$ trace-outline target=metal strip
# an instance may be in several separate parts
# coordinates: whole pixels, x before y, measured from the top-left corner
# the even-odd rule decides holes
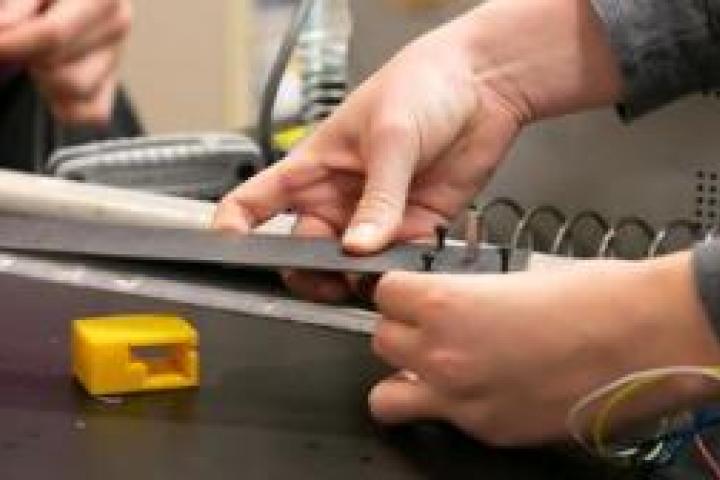
[[[96,257],[221,265],[227,267],[257,267],[275,269],[286,268],[363,273],[382,273],[393,270],[451,272],[461,273],[498,272],[506,270],[508,252],[499,247],[484,246],[478,254],[469,255],[465,247],[452,245],[405,244],[396,246],[376,255],[362,257],[346,255],[337,241],[286,236],[256,234],[245,236],[234,236],[215,231],[103,224],[42,217],[24,217],[0,216],[0,249],[28,253],[58,253]],[[511,252],[510,269],[524,268],[526,255],[521,252]]]
[[[0,252],[0,275],[11,275],[43,281],[122,294],[135,295],[196,306],[213,308],[242,314],[366,335],[373,333],[377,313],[354,307],[320,304],[289,297],[283,290],[268,284],[267,280],[245,275],[228,277],[220,274],[212,276],[195,275],[170,268],[159,268],[139,263],[118,263],[105,260],[61,259],[42,256]]]

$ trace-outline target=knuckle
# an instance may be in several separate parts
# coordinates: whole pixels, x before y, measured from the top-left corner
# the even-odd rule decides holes
[[[288,163],[277,164],[272,167],[279,189],[286,193],[288,195],[295,195],[303,191],[303,189],[307,187],[307,180],[298,171],[294,166]],[[269,169],[264,172],[270,172],[270,169]]]
[[[71,33],[66,25],[54,19],[46,21],[48,22],[45,27],[45,42],[48,48],[52,50],[60,49],[68,43]]]
[[[413,125],[409,118],[397,115],[387,115],[380,118],[375,124],[371,134],[372,138],[381,141],[396,141],[404,139],[413,132]]]
[[[378,357],[383,358],[386,350],[385,339],[380,333],[376,331],[371,340],[371,344],[372,352]]]
[[[455,390],[468,388],[471,384],[469,377],[470,365],[463,355],[457,353],[446,349],[436,349],[427,355],[428,369],[432,372],[434,377],[449,388]]]
[[[96,92],[98,87],[97,82],[93,77],[80,75],[73,72],[64,72],[58,74],[55,79],[59,90],[61,90],[66,96],[81,100],[90,100]]]
[[[126,1],[124,1],[119,5],[117,13],[115,17],[115,24],[117,33],[121,36],[124,36],[130,32],[134,18],[134,10],[131,3]]]
[[[390,325],[385,321],[381,321],[377,326],[373,336],[371,344],[373,352],[378,356],[384,358],[393,347],[392,333]]]
[[[95,0],[95,5],[93,6],[97,9],[96,11],[108,14],[112,13],[120,4],[124,0]]]
[[[371,218],[375,218],[379,212],[383,211],[387,212],[396,211],[404,206],[404,200],[391,192],[373,187],[369,187],[362,197],[358,204],[357,209],[358,215],[371,215]]]
[[[423,303],[423,310],[436,315],[430,315],[431,318],[438,317],[436,314],[449,311],[454,298],[448,290],[437,284],[429,286],[422,303]],[[440,319],[444,317],[444,315],[439,315]]]

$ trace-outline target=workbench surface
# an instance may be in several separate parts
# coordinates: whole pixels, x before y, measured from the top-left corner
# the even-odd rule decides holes
[[[526,479],[596,479],[630,477],[587,462],[583,457],[556,450],[502,451],[486,449],[448,428],[426,425],[393,430],[380,429],[369,420],[364,396],[372,383],[388,372],[371,355],[368,336],[114,293],[95,291],[66,284],[49,283],[0,273],[2,308],[0,343],[0,478],[4,480],[91,479],[288,479],[292,478],[349,479],[481,478],[485,480]],[[168,312],[181,314],[193,322],[200,333],[201,387],[197,390],[136,395],[105,399],[92,399],[71,379],[69,361],[70,320],[84,316],[133,312]]]

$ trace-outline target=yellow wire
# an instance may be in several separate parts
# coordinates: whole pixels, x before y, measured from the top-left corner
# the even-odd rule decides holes
[[[611,414],[621,405],[630,401],[639,390],[664,378],[660,377],[631,383],[614,393],[605,404],[601,407],[592,424],[592,439],[596,451],[602,455],[607,455],[607,449],[605,444],[605,440],[610,423]]]
[[[611,415],[619,406],[629,401],[644,387],[649,386],[672,376],[672,374],[666,374],[651,378],[632,382],[614,393],[608,400],[599,410],[592,423],[591,433],[593,444],[597,452],[603,455],[607,455],[608,451],[605,442],[610,423]],[[711,372],[720,373],[720,366],[708,367],[706,370]]]

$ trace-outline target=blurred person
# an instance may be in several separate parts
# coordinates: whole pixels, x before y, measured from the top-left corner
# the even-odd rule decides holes
[[[42,169],[35,157],[48,155],[44,148],[52,148],[59,145],[37,145],[38,141],[50,143],[55,139],[38,139],[35,130],[50,129],[56,125],[67,130],[67,136],[76,141],[83,141],[112,136],[134,135],[140,132],[140,128],[125,99],[117,95],[118,74],[117,70],[123,43],[130,29],[132,18],[132,4],[127,0],[0,0],[0,151],[2,158],[0,166],[30,170]],[[38,107],[36,98],[39,94],[52,115],[47,119],[39,118],[37,113],[46,111]],[[113,117],[113,106],[123,110]],[[46,121],[52,125],[38,124]]]

